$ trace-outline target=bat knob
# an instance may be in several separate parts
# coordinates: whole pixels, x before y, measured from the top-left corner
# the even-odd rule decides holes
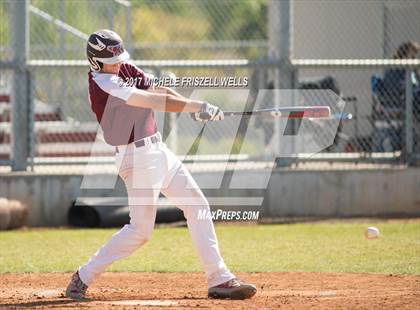
[[[211,119],[211,115],[209,113],[205,112],[197,112],[195,113],[191,113],[191,116],[194,121],[199,121],[206,122],[210,120]]]
[[[272,117],[281,117],[282,115],[283,114],[279,111],[271,111],[270,114]]]
[[[202,120],[207,121],[211,119],[211,115],[207,112],[199,112],[198,114],[198,118]]]

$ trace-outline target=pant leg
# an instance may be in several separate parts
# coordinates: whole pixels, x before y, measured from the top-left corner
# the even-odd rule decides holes
[[[207,200],[184,165],[178,164],[165,180],[163,185],[162,192],[169,200],[182,210],[187,221],[188,228],[207,278],[208,286],[211,287],[218,285],[235,277],[228,269],[223,259],[220,254],[217,237],[214,228],[212,220],[209,216],[199,217],[199,213],[204,214],[209,214],[210,208]],[[168,151],[168,156],[173,156],[172,152]]]
[[[154,228],[156,213],[156,204],[165,172],[165,164],[163,154],[154,154],[151,161],[147,162],[148,156],[141,156],[144,154],[136,154],[143,159],[142,165],[136,165],[121,172],[120,175],[124,180],[127,190],[129,206],[130,224],[125,225],[121,230],[114,234],[108,242],[98,251],[93,255],[87,263],[79,268],[79,274],[83,282],[89,286],[99,274],[105,271],[107,267],[115,261],[126,257],[130,255],[149,240],[152,234]]]

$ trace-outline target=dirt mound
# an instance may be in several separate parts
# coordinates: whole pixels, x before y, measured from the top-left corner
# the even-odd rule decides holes
[[[72,308],[95,309],[127,309],[164,308],[179,309],[198,308],[257,309],[267,308],[271,309],[286,308],[362,308],[366,309],[379,308],[415,308],[420,302],[420,276],[330,273],[239,273],[239,277],[256,284],[258,288],[257,295],[250,300],[240,301],[206,299],[207,288],[202,274],[196,273],[107,273],[100,277],[88,290],[88,300],[81,302],[72,301],[64,297],[63,292],[72,274],[54,273],[46,274],[0,274],[0,309],[37,309],[44,308],[65,309]]]

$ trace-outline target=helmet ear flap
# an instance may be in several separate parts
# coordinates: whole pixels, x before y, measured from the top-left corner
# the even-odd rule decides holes
[[[94,71],[101,71],[103,67],[103,63],[98,61],[92,57],[88,57],[88,60],[90,64],[91,69]]]

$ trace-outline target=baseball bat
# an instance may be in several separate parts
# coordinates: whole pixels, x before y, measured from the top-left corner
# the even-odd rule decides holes
[[[224,116],[252,116],[254,115],[275,118],[298,119],[319,119],[342,120],[351,120],[354,116],[350,113],[331,113],[331,110],[329,106],[296,106],[294,107],[285,107],[264,109],[260,110],[244,111],[224,111]],[[202,112],[204,113],[200,113],[200,117],[203,119],[210,119],[210,115],[206,112]]]
[[[329,106],[297,106],[295,107],[285,107],[265,109],[260,110],[246,111],[225,111],[224,114],[226,116],[249,116],[256,115],[267,116],[275,118],[300,119],[303,118],[326,119],[330,119],[349,120],[353,118],[352,114],[348,113],[336,113],[332,114]]]

